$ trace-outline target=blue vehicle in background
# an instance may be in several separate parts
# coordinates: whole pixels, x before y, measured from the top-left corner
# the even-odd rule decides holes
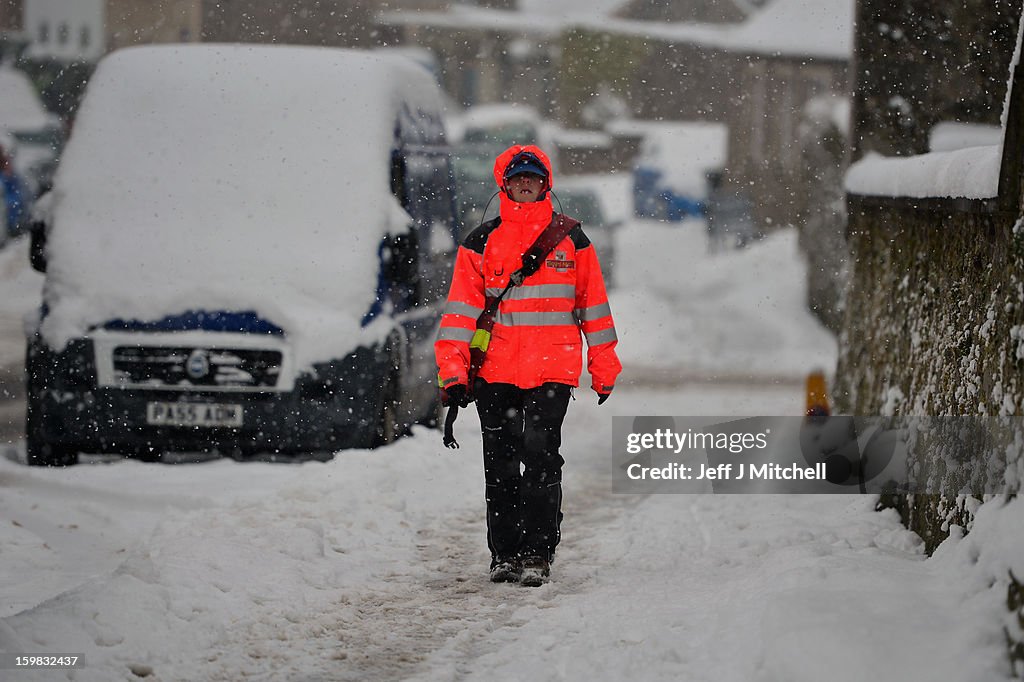
[[[701,122],[672,123],[634,121],[633,125],[644,137],[640,152],[633,169],[634,214],[638,217],[673,222],[677,222],[693,217],[704,217],[708,190],[707,174],[722,169],[726,161],[727,128],[721,124]]]
[[[705,204],[699,197],[680,194],[674,189],[665,185],[663,173],[658,169],[647,166],[637,166],[633,173],[634,182],[633,186],[635,215],[639,217],[672,222],[679,222],[688,217],[701,217],[705,215]]]

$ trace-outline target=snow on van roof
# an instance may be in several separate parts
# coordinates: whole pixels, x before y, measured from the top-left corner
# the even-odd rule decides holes
[[[338,356],[365,341],[359,321],[374,299],[380,238],[404,214],[390,192],[390,156],[397,114],[405,107],[440,112],[438,89],[426,71],[402,58],[372,52],[293,46],[192,45],[127,48],[104,58],[91,81],[55,180],[53,219],[48,246],[47,316],[41,332],[55,348],[112,318],[154,320],[191,310],[252,310],[286,330],[301,366]]]

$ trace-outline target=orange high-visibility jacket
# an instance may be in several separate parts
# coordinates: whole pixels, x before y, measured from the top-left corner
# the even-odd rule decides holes
[[[615,352],[617,338],[601,271],[594,247],[578,225],[546,258],[540,269],[502,299],[479,378],[495,383],[509,383],[528,390],[549,381],[577,387],[582,367],[581,330],[587,341],[587,361],[593,389],[599,393],[610,393],[622,366]],[[511,274],[522,266],[521,257],[552,220],[553,210],[548,193],[539,202],[515,203],[502,189],[504,171],[511,159],[522,151],[532,152],[543,162],[551,178],[551,161],[536,146],[514,146],[497,157],[493,173],[500,189],[500,218],[482,224],[467,237],[458,251],[447,304],[435,348],[441,386],[467,383],[470,363],[470,343],[487,298],[498,296],[508,283]]]

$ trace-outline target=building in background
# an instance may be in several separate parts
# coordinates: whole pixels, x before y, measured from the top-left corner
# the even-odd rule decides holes
[[[242,42],[299,44],[341,47],[373,47],[383,42],[374,18],[377,13],[396,11],[415,13],[447,10],[451,3],[447,0],[312,0],[299,0],[283,4],[278,0],[202,0],[202,40],[206,42]]]
[[[22,0],[0,0],[0,33],[5,33],[19,31],[21,30],[22,16]]]
[[[434,10],[410,12],[399,9],[378,13],[375,18],[383,44],[403,46],[415,45],[431,50],[437,57],[442,85],[455,101],[463,106],[509,102],[527,104],[548,117],[553,114],[553,88],[556,81],[557,56],[554,52],[560,30],[558,24],[532,19],[521,13],[464,5]]]
[[[30,42],[25,56],[34,60],[54,60],[68,62],[94,62],[109,51],[134,44],[192,42],[200,40],[202,29],[201,0],[168,0],[158,3],[137,0],[23,0],[23,29]]]
[[[235,0],[231,2],[216,0],[202,0],[202,41],[207,42],[277,43],[334,46],[367,47],[373,44],[370,23],[371,4],[363,0],[307,0],[303,2],[282,3],[277,0]],[[419,5],[430,4],[420,0]]]
[[[25,39],[22,29],[22,0],[0,0],[0,62],[11,62],[15,60],[20,52],[24,49]]]

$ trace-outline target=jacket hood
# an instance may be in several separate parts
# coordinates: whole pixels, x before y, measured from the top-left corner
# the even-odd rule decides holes
[[[516,155],[522,152],[529,152],[536,156],[542,163],[547,171],[549,180],[548,184],[550,189],[554,181],[550,159],[540,148],[534,145],[514,145],[503,152],[496,158],[494,169],[494,175],[495,181],[499,189],[504,194],[503,180],[505,171],[512,160]]]

